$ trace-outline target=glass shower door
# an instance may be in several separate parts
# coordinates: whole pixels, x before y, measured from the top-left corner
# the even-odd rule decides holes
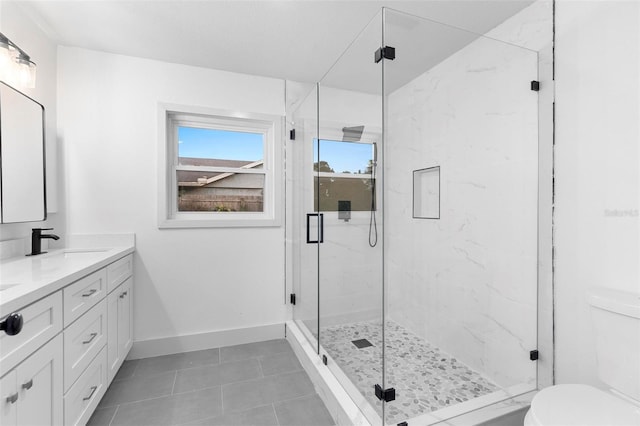
[[[327,355],[328,366],[372,424],[382,424],[383,404],[376,396],[375,385],[383,387],[383,341],[382,222],[379,181],[381,177],[378,155],[382,142],[382,69],[373,56],[381,44],[381,12],[369,24],[336,62],[319,83],[318,138],[314,143],[314,194],[315,210],[323,217],[323,241],[319,246],[319,309],[321,355]]]
[[[319,248],[318,237],[318,221],[319,216],[314,204],[314,174],[313,169],[314,143],[317,139],[317,85],[299,84],[287,82],[287,109],[294,112],[288,117],[291,132],[287,146],[287,209],[290,213],[287,220],[287,230],[289,251],[293,293],[289,297],[291,302],[296,302],[293,306],[293,319],[314,347],[316,354],[319,350],[318,341],[318,268],[318,252]]]
[[[387,385],[396,388],[396,400],[386,406],[385,423],[431,424],[536,388],[536,363],[529,358],[537,343],[538,97],[530,82],[537,80],[538,60],[536,52],[426,19],[387,9],[384,13],[384,45],[397,48],[395,59],[383,61],[384,73],[385,120],[384,173],[386,331],[385,373]]]

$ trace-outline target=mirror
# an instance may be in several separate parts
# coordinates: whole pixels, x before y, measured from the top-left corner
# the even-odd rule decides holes
[[[0,223],[7,223],[41,221],[46,220],[45,159],[44,128],[44,107],[40,104],[27,96],[4,83],[0,82]]]

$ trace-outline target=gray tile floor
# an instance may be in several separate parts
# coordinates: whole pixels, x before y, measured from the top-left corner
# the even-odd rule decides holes
[[[326,426],[335,424],[286,340],[281,339],[262,342],[128,361],[124,363],[87,425],[213,425]]]

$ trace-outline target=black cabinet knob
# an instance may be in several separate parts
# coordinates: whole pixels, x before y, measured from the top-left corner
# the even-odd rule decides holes
[[[5,331],[6,334],[11,335],[17,335],[22,330],[23,326],[23,316],[19,313],[10,313],[4,320],[0,322],[0,330]]]

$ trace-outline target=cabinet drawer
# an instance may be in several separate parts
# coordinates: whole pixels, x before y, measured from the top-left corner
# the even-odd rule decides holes
[[[107,273],[104,268],[83,278],[68,286],[63,289],[64,299],[64,326],[66,327],[87,311],[99,301],[104,298],[107,293],[106,278]]]
[[[64,388],[66,392],[78,378],[91,361],[106,343],[107,321],[107,301],[104,299],[64,330]]]
[[[107,363],[106,350],[104,347],[93,360],[79,378],[64,396],[64,423],[66,426],[77,425],[85,425],[89,419],[106,390],[107,384]]]
[[[24,321],[22,331],[16,335],[11,336],[0,331],[0,376],[2,376],[62,330],[62,292],[58,291],[34,303],[16,311],[22,315]]]
[[[130,254],[122,258],[107,266],[108,292],[110,292],[132,275],[133,269],[133,256],[134,255]]]

